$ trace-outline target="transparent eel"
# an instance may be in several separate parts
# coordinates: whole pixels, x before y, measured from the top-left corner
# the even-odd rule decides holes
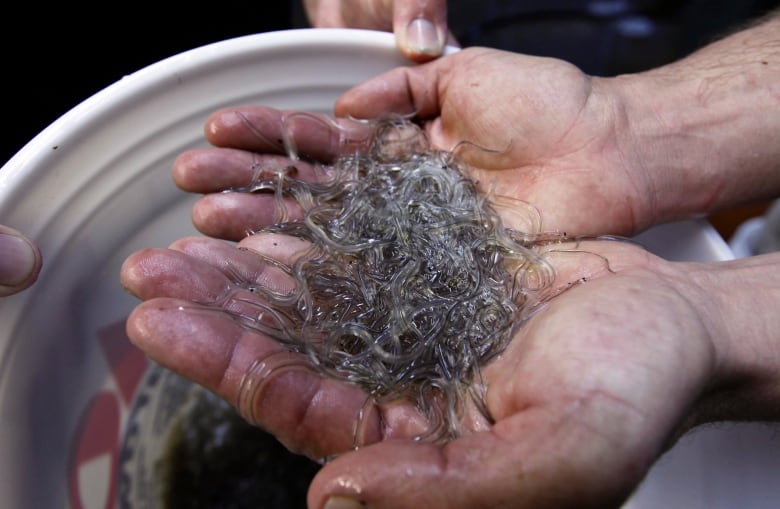
[[[244,327],[273,338],[290,351],[305,354],[312,369],[359,386],[368,394],[370,403],[379,405],[400,400],[411,401],[431,425],[419,440],[447,441],[462,434],[466,408],[476,408],[488,423],[492,422],[486,403],[481,368],[505,349],[515,331],[560,289],[554,286],[555,272],[547,257],[550,245],[568,241],[565,232],[518,231],[504,225],[500,211],[535,213],[526,203],[481,192],[454,151],[433,150],[421,128],[406,118],[377,119],[362,125],[369,136],[320,169],[326,177],[314,182],[301,179],[294,162],[301,159],[289,135],[286,145],[293,164],[285,168],[262,169],[250,185],[229,192],[274,193],[278,221],[251,232],[285,234],[305,240],[311,246],[291,264],[263,258],[289,275],[296,283],[294,291],[279,293],[232,274],[233,288],[226,300],[241,301],[241,311],[230,313]],[[302,217],[290,218],[288,212],[291,199],[303,212]],[[532,217],[527,224],[540,223]]]

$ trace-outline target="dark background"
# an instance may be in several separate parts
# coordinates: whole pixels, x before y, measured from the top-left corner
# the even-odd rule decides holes
[[[2,146],[0,165],[6,161],[39,132],[63,114],[95,93],[139,69],[180,52],[220,40],[264,31],[285,29],[291,26],[291,8],[289,2],[223,0],[208,3],[209,9],[197,8],[194,2],[180,6],[164,2],[134,2],[99,4],[100,9],[92,9],[70,2],[55,3],[50,7],[39,4],[18,5],[20,14],[13,19],[6,13],[4,28],[0,33],[3,58],[0,62],[3,77]]]
[[[193,3],[181,5],[143,2],[100,5],[97,10],[69,4],[15,4],[16,15],[6,15],[0,35],[4,99],[2,103],[3,127],[0,160],[1,165],[45,127],[85,99],[128,74],[174,54],[224,39],[266,31],[307,27],[300,0],[266,2],[225,0],[197,8]],[[449,0],[449,21],[454,34],[463,45],[483,45],[533,54],[555,56],[569,60],[591,74],[608,75],[641,70],[674,60],[734,28],[780,4],[780,0],[699,0],[681,1],[659,0]]]

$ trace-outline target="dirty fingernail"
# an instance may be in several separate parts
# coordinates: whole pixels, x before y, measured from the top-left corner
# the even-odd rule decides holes
[[[443,47],[443,43],[434,24],[427,20],[422,18],[414,19],[407,27],[406,32],[406,39],[409,49],[417,53],[431,55],[437,55],[441,53]]]
[[[15,235],[5,234],[0,234],[0,285],[7,286],[14,286],[22,283],[29,278],[36,265],[36,255],[28,241]]]
[[[341,496],[333,496],[327,500],[323,508],[324,509],[367,509],[367,506],[363,503],[359,501],[352,498]]]

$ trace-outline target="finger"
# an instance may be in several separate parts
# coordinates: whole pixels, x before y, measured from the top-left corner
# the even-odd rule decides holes
[[[210,268],[216,269],[226,278],[211,286],[217,288],[231,286],[244,288],[261,287],[280,295],[289,295],[297,285],[285,267],[290,267],[298,258],[309,250],[311,244],[300,239],[286,235],[271,233],[260,233],[248,237],[236,245],[202,237],[191,237],[179,240],[170,245],[170,250],[158,250],[157,257],[169,256],[175,259],[174,263],[178,262],[181,253],[185,255],[184,262],[189,262],[193,266],[182,268],[179,272],[184,275],[185,271],[198,274],[197,269],[205,264]],[[169,266],[165,267],[165,260],[156,264],[162,267],[160,276],[164,285],[174,271]],[[217,295],[218,291],[191,298],[203,302],[214,302],[215,298],[208,300],[208,295]],[[165,293],[166,296],[188,296],[191,294],[179,294]],[[148,279],[156,276],[148,271],[144,276]]]
[[[179,155],[173,163],[173,178],[177,186],[186,191],[197,193],[209,193],[235,189],[241,190],[263,181],[273,181],[281,172],[287,177],[309,182],[324,182],[333,177],[323,166],[312,165],[302,161],[291,161],[287,156],[267,155],[242,150],[223,148],[206,148],[187,151]]]
[[[424,428],[422,419],[411,406],[404,404],[375,407],[359,387],[320,375],[312,369],[305,355],[290,352],[273,340],[245,329],[227,316],[182,300],[159,298],[144,302],[132,312],[127,322],[128,335],[134,344],[146,352],[153,360],[213,392],[233,405],[251,423],[269,431],[291,450],[318,459],[340,454],[357,446],[391,438],[407,438],[418,435]]]
[[[213,237],[231,240],[239,240],[251,232],[284,219],[297,219],[301,217],[301,208],[295,200],[278,197],[273,194],[274,190],[282,186],[289,194],[292,189],[315,183],[326,183],[332,179],[332,172],[329,168],[300,161],[291,162],[287,157],[256,154],[242,150],[221,148],[192,150],[181,154],[175,161],[173,167],[174,180],[181,189],[191,192],[213,193],[196,202],[192,212],[193,223],[200,232]],[[226,189],[236,192],[225,194]]]
[[[247,292],[235,299],[224,299],[235,296],[231,289],[251,282],[280,293],[286,293],[293,283],[284,271],[277,271],[256,253],[278,254],[283,262],[293,262],[296,250],[305,250],[298,239],[271,234],[256,236],[244,250],[214,239],[190,238],[179,240],[168,249],[142,250],[128,258],[122,269],[122,283],[133,293],[148,301],[133,311],[128,321],[128,334],[133,342],[159,363],[204,386],[232,403],[249,421],[273,432],[291,449],[318,459],[348,450],[356,444],[371,443],[387,437],[410,437],[422,432],[425,424],[411,405],[402,404],[374,407],[360,388],[317,374],[303,355],[290,353],[284,346],[235,319],[238,314],[245,316],[257,309],[258,295]]]
[[[276,313],[269,303],[269,299],[292,299],[297,286],[288,269],[257,253],[223,242],[212,239],[195,237],[180,240],[171,245],[171,249],[148,249],[129,256],[121,270],[121,280],[129,292],[144,300],[163,297],[181,299],[190,303],[187,310],[220,315],[230,319],[246,329],[281,339],[285,337],[284,331],[294,326],[284,314]]]
[[[310,369],[306,360],[301,354],[291,354],[276,342],[242,328],[227,316],[194,307],[190,301],[155,299],[139,305],[131,314],[127,322],[128,334],[132,341],[158,363],[215,393],[233,405],[248,421],[269,431],[291,450],[318,459],[347,450],[351,447],[355,438],[353,425],[366,400],[365,395],[355,387],[324,378]],[[379,422],[374,416],[365,426],[365,440],[378,441]]]
[[[262,106],[238,106],[219,110],[211,114],[207,120],[205,128],[206,138],[213,144],[219,147],[229,147],[262,153],[288,154],[292,159],[300,158],[328,162],[346,151],[352,151],[358,146],[366,145],[371,128],[366,124],[345,119],[335,120],[326,115],[295,111],[284,111]]]
[[[214,240],[192,238],[179,241],[169,250],[145,250],[130,256],[122,269],[123,283],[140,297],[149,300],[135,309],[127,320],[128,336],[154,360],[214,392],[233,404],[250,420],[280,435],[290,447],[317,457],[321,454],[344,450],[352,443],[354,418],[366,400],[365,395],[354,387],[323,381],[320,376],[307,369],[308,364],[302,356],[290,354],[278,343],[248,330],[217,308],[199,305],[193,302],[218,298],[228,283],[224,270],[229,266],[248,279],[261,280],[256,255]],[[321,424],[320,409],[335,427],[315,431]],[[366,439],[376,440],[376,429],[366,424]],[[320,403],[323,391],[334,406],[330,410]],[[286,390],[292,391],[296,398],[285,397]]]
[[[350,117],[368,119],[377,118],[389,112],[405,115],[414,114],[423,119],[431,117],[440,113],[440,82],[442,74],[446,68],[441,63],[452,57],[445,57],[415,67],[400,67],[368,80],[344,93],[335,103],[335,114],[339,117]]]
[[[541,508],[620,507],[663,448],[668,423],[654,417],[651,412],[627,402],[616,402],[610,395],[595,391],[563,401],[563,405],[548,405],[549,400],[524,401],[520,413],[499,421],[492,431],[465,436],[441,447],[430,444],[391,442],[378,444],[336,460],[321,471],[310,488],[310,507],[319,507],[332,498],[353,500],[358,504],[353,507],[384,508],[428,507],[433,509],[528,507]],[[549,379],[538,381],[542,387],[556,383]]]
[[[210,114],[206,121],[204,130],[207,139],[214,145],[221,147],[230,147],[266,153],[284,153],[284,138],[282,124],[283,113],[279,110],[260,106],[235,106],[217,110]]]
[[[448,37],[446,0],[398,0],[394,3],[393,22],[393,29],[399,49],[410,60],[418,62],[425,62],[441,55]]]
[[[120,281],[127,290],[141,300],[163,297],[182,299],[200,303],[224,306],[229,298],[236,290],[259,286],[284,294],[289,293],[294,284],[286,272],[255,252],[237,248],[235,244],[203,237],[189,237],[173,243],[170,249],[153,248],[141,250],[130,255],[123,264],[120,271]]]
[[[34,242],[17,230],[12,228],[0,225],[0,297],[8,296],[19,292],[29,287],[36,281],[41,269],[42,261],[40,250]]]
[[[198,230],[206,235],[217,238],[237,241],[266,226],[277,223],[284,217],[288,219],[299,219],[303,214],[297,203],[291,200],[283,199],[279,202],[276,196],[269,194],[222,193],[224,194],[210,194],[197,201],[192,210],[192,222]]]
[[[226,280],[219,284],[223,287],[228,286],[242,288],[260,287],[280,295],[288,295],[295,289],[295,282],[283,265],[289,266],[297,257],[308,249],[309,243],[288,236],[268,233],[252,235],[249,243],[243,242],[238,244],[226,243],[203,237],[190,237],[171,243],[170,250],[182,253],[191,259],[191,263],[203,262],[223,274]],[[205,299],[199,299],[201,301],[212,302]]]
[[[133,253],[124,262],[120,270],[120,281],[127,291],[141,300],[147,300],[158,297],[173,297],[202,302],[213,302],[218,300],[225,294],[229,281],[223,272],[217,267],[193,259],[180,252],[168,249],[148,248]]]
[[[238,246],[278,261],[288,266],[293,265],[301,256],[306,254],[311,246],[310,243],[302,239],[283,234],[263,232],[247,237],[240,242]]]
[[[522,436],[507,436],[494,432],[483,432],[452,441],[444,446],[400,441],[378,443],[338,458],[320,470],[309,489],[309,507],[327,507],[328,500],[350,500],[362,507],[374,509],[396,509],[424,507],[434,509],[534,507],[538,509],[598,507],[619,507],[647,469],[647,462],[641,457],[628,460],[624,446],[611,443],[589,430],[560,418],[550,421],[532,410],[525,419]]]

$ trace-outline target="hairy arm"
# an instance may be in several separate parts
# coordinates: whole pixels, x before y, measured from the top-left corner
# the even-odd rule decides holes
[[[780,417],[780,331],[780,259],[779,252],[716,264],[692,265],[688,272],[690,288],[697,288],[689,297],[699,303],[700,315],[713,332],[711,336],[715,347],[715,376],[702,394],[684,426],[685,429],[702,423],[723,420],[777,421]]]
[[[656,222],[687,216],[708,214],[739,204],[776,197],[780,192],[780,10],[750,27],[713,43],[675,63],[643,73],[612,78],[613,82],[622,93],[626,125],[621,148],[631,160],[643,166],[651,181],[650,189],[660,215]]]
[[[647,167],[646,174],[652,177],[660,210],[667,210],[671,217],[712,213],[735,205],[780,197],[780,11],[775,11],[752,25],[719,40],[675,63],[642,74],[614,78],[625,85],[630,123],[631,145]],[[688,274],[696,290],[689,298],[698,302],[701,315],[711,329],[716,353],[715,376],[701,395],[683,428],[720,420],[780,420],[780,288],[780,252],[718,264],[693,265]]]

